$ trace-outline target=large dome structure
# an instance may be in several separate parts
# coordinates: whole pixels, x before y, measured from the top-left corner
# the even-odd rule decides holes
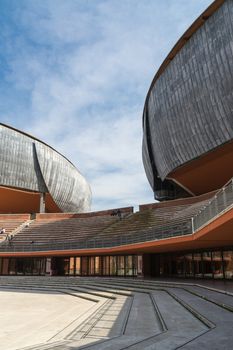
[[[0,275],[35,276],[64,276],[95,276],[94,284],[101,285],[96,278],[104,276],[112,286],[114,277],[137,277],[164,278],[170,277],[214,280],[233,280],[233,117],[233,67],[233,0],[216,0],[192,25],[172,50],[154,78],[145,103],[144,118],[143,160],[147,175],[157,198],[170,200],[140,205],[135,213],[132,206],[85,213],[62,213],[57,211],[88,211],[90,200],[90,190],[85,180],[68,160],[46,144],[20,131],[0,124],[0,209],[13,208],[14,214],[0,214],[0,271]],[[31,213],[33,205],[42,208],[45,200],[45,213]],[[149,293],[149,305],[153,304]],[[212,330],[208,322],[206,330]],[[27,199],[30,209],[26,211]],[[18,207],[24,209],[17,214]],[[41,278],[33,286],[42,282]],[[12,284],[7,278],[7,286]],[[127,322],[129,312],[125,312]],[[199,333],[203,335],[203,325]]]
[[[222,187],[233,175],[233,36],[233,2],[229,0],[216,0],[207,9],[191,26],[184,34],[171,51],[154,77],[145,102],[143,120],[143,160],[146,173],[151,186],[155,194],[155,198],[160,200],[177,198],[202,194]]]
[[[41,212],[86,212],[90,210],[91,196],[90,187],[85,179],[71,162],[51,147],[36,138],[9,126],[0,123],[0,130],[0,213]]]

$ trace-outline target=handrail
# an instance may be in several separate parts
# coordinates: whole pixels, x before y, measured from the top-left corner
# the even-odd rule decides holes
[[[232,206],[233,206],[233,177],[223,188],[216,193],[214,197],[212,197],[207,205],[200,210],[199,211],[196,215],[192,217],[192,233],[194,233],[202,227],[206,225],[228,209]]]
[[[137,232],[129,234],[125,234],[117,236],[117,232],[108,237],[99,237],[80,240],[67,240],[63,242],[57,242],[53,241],[49,242],[35,242],[31,241],[30,243],[18,242],[14,245],[14,240],[0,244],[0,252],[38,252],[56,250],[81,250],[88,249],[109,248],[159,240],[173,237],[182,236],[194,233],[202,227],[208,224],[208,223],[233,206],[233,179],[232,179],[210,199],[208,204],[203,207],[197,214],[190,219],[186,219],[179,223],[175,222],[157,226]]]
[[[191,226],[189,221],[185,221],[177,225],[167,225],[166,230],[162,227],[156,227],[148,231],[133,233],[135,234],[127,234],[119,236],[100,237],[78,241],[73,240],[61,242],[33,242],[26,244],[20,244],[20,242],[14,245],[14,240],[8,242],[0,245],[0,252],[29,252],[40,251],[63,250],[79,250],[86,249],[109,248],[126,245],[145,242],[154,241],[167,238],[181,236],[191,234]]]

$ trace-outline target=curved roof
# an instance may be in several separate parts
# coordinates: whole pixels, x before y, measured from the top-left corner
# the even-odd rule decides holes
[[[152,82],[146,98],[143,116],[143,162],[148,179],[155,193],[156,198],[178,198],[185,195],[201,194],[203,189],[195,191],[186,184],[188,182],[175,178],[174,172],[190,162],[200,158],[221,146],[225,145],[233,140],[232,99],[232,83],[233,71],[232,67],[233,33],[233,4],[231,0],[216,0],[198,18],[184,34],[173,48],[158,70]],[[206,192],[216,189],[223,185],[232,175],[232,170],[224,181],[220,179],[216,187],[207,188]],[[205,169],[198,168],[200,177],[205,175]],[[199,178],[195,182],[200,183]]]
[[[49,145],[43,141],[38,138],[37,138],[30,134],[18,129],[6,124],[2,123],[0,123],[0,126],[2,126],[10,129],[19,133],[28,137],[45,145],[53,150],[57,153],[59,154],[74,166],[74,164],[66,157]]]
[[[71,162],[60,153],[53,148],[33,136],[4,124],[0,123],[0,169],[0,186],[10,187],[30,191],[50,193],[55,203],[62,212],[84,212],[90,210],[91,194],[90,187],[85,179]]]
[[[155,83],[164,71],[169,64],[174,58],[176,55],[193,35],[205,22],[209,17],[213,15],[224,2],[226,0],[216,0],[192,23],[192,24],[184,33],[176,43],[171,50],[159,68],[153,79],[147,94],[144,106],[144,111],[146,105],[152,89]]]

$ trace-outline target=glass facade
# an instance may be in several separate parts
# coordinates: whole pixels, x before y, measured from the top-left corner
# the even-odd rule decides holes
[[[45,273],[46,259],[44,258],[0,258],[0,274],[3,275],[44,275]]]
[[[58,257],[44,258],[0,258],[0,275],[42,275],[67,276],[111,276],[126,277],[143,276],[145,272],[145,267],[146,261],[144,256],[138,255],[109,255],[105,256]],[[150,259],[149,266],[150,276],[194,278],[217,279],[224,279],[233,280],[233,248],[224,249],[207,250],[178,253],[178,252],[158,254],[152,254],[157,259]]]
[[[216,279],[222,279],[224,277],[223,264],[223,259],[222,252],[220,251],[213,251],[212,254],[212,265],[213,277]]]
[[[223,267],[224,275],[225,279],[233,279],[233,250],[228,250],[223,252]]]
[[[110,258],[109,256],[105,256],[104,258],[103,256],[103,268],[102,272],[104,276],[106,276],[110,275]]]
[[[81,258],[79,257],[74,258],[75,260],[75,267],[74,274],[77,275],[81,275]]]
[[[194,265],[193,271],[193,275],[191,275],[191,277],[195,276],[196,277],[202,277],[202,254],[198,252],[194,252],[193,255],[193,267]]]
[[[110,256],[110,264],[109,275],[113,276],[116,275],[117,275],[117,257],[115,256]]]
[[[185,274],[185,277],[188,277],[193,276],[194,272],[194,271],[193,254],[192,253],[186,254],[184,256]]]
[[[73,257],[71,257],[70,260],[69,272],[70,274],[74,274],[75,272],[75,258]]]
[[[207,279],[211,278],[218,279],[233,279],[233,248],[228,250],[210,250],[196,251],[184,253],[171,253],[159,254],[159,275],[165,277],[176,277],[199,278],[203,278]],[[156,269],[156,267],[152,265],[152,269]]]
[[[212,255],[211,251],[206,251],[202,253],[202,259],[203,277],[205,278],[209,278],[213,277],[212,260]]]
[[[125,257],[123,256],[117,256],[117,274],[120,276],[124,276],[125,274]]]
[[[133,276],[137,274],[137,257],[135,256],[125,256],[125,275],[128,276]]]
[[[126,256],[120,255],[116,256],[84,256],[80,257],[58,258],[54,258],[53,265],[54,263],[57,267],[54,271],[53,275],[57,275],[84,276],[137,276],[137,255],[128,255]],[[62,269],[58,269],[58,266],[62,266],[64,267]]]
[[[101,271],[101,263],[100,265],[101,260],[99,256],[96,256],[95,259],[95,275],[100,275]]]
[[[88,257],[81,257],[81,275],[84,276],[88,275]]]
[[[126,255],[128,256],[119,255],[117,256],[93,256],[71,257],[36,258],[0,258],[0,275],[43,275],[48,274],[52,275],[69,276],[137,276],[137,265],[138,263],[136,255]],[[47,266],[51,266],[49,270]]]

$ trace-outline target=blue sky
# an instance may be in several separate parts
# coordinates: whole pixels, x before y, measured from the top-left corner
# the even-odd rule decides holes
[[[153,194],[145,175],[141,158],[142,128],[142,111],[147,92],[154,75],[165,57],[182,34],[212,1],[205,0],[38,0],[0,0],[0,24],[1,28],[0,45],[0,121],[22,130],[39,138],[53,147],[70,159],[87,179],[91,186],[93,195],[92,211],[154,202]]]

